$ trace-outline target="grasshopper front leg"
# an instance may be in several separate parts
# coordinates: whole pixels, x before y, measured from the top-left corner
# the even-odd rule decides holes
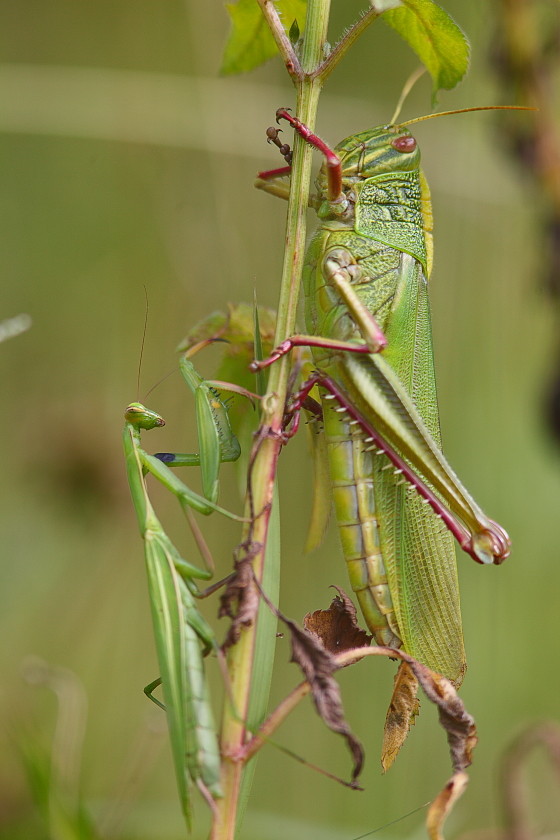
[[[352,287],[352,282],[360,282],[361,270],[348,251],[338,248],[331,251],[324,260],[325,273],[332,287],[337,293],[342,303],[352,310],[353,317],[361,333],[363,344],[344,340],[326,339],[311,335],[294,335],[285,340],[273,350],[267,359],[250,364],[251,371],[263,369],[291,351],[294,347],[301,346],[322,348],[326,350],[344,351],[354,353],[378,353],[387,346],[387,340],[375,317],[362,303]]]

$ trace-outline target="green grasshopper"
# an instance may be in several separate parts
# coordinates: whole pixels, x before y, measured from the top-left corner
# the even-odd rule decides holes
[[[199,593],[194,579],[209,579],[212,574],[185,561],[164,530],[151,505],[146,486],[146,474],[150,473],[174,494],[190,518],[192,509],[204,515],[217,511],[231,518],[240,518],[216,505],[218,490],[218,470],[220,461],[234,460],[240,455],[239,445],[231,429],[226,408],[217,391],[201,378],[185,355],[180,364],[184,378],[195,395],[199,425],[200,455],[147,454],[141,445],[141,431],[164,426],[161,416],[137,402],[130,404],[125,412],[124,447],[128,480],[144,545],[155,639],[161,677],[145,688],[148,697],[157,685],[162,685],[178,788],[184,813],[189,826],[191,815],[190,779],[208,799],[221,796],[220,781],[220,756],[204,673],[203,656],[218,647],[213,632],[196,607],[195,599]],[[201,465],[204,497],[190,490],[169,468],[184,465]]]
[[[252,369],[263,368],[297,346],[311,346],[316,370],[294,399],[290,410],[295,414],[315,384],[320,389],[336,517],[351,584],[376,643],[402,649],[459,686],[466,669],[453,538],[479,563],[500,563],[509,555],[509,535],[483,512],[458,479],[441,451],[427,283],[432,264],[432,214],[429,188],[421,169],[418,143],[405,127],[418,120],[383,126],[348,137],[332,150],[284,108],[277,111],[277,119],[286,119],[304,139],[326,158],[317,181],[317,195],[311,202],[321,222],[308,248],[304,276],[306,334],[289,337],[265,361],[253,363]],[[260,174],[256,186],[285,198],[289,187],[279,179],[290,172],[287,167]],[[266,132],[290,163],[290,152],[273,127]]]

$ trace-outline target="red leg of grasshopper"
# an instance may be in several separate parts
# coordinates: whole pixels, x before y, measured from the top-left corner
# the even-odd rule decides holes
[[[276,145],[288,165],[291,166],[293,154],[289,144],[285,143],[282,143],[278,135],[282,130],[275,127],[270,127],[266,129],[267,142]]]
[[[396,451],[389,445],[348,400],[335,382],[323,374],[316,372],[303,385],[293,399],[289,411],[295,413],[299,412],[305,399],[313,387],[318,384],[329,392],[330,398],[335,399],[342,410],[351,418],[350,422],[358,425],[366,434],[365,442],[384,453],[394,466],[397,473],[402,474],[404,479],[418,492],[457,540],[461,548],[477,562],[481,562],[475,553],[474,540],[478,538],[490,541],[495,564],[499,564],[509,555],[509,544],[501,528],[496,525],[495,529],[473,536],[461,522],[446,508],[435,494]]]
[[[289,109],[283,108],[279,108],[276,113],[276,120],[283,119],[287,120],[303,139],[323,154],[325,158],[327,168],[328,188],[328,198],[331,203],[343,202],[345,199],[342,189],[342,172],[340,159],[331,148],[298,119],[289,113]]]
[[[262,171],[257,173],[257,177],[262,180],[272,180],[276,178],[280,178],[289,175],[291,172],[291,166],[286,166],[275,169]]]
[[[301,400],[298,400],[296,409],[293,405],[286,411],[284,420],[283,433],[286,443],[296,434],[299,428],[302,408],[314,416],[316,420],[322,420],[323,415],[322,406],[307,394],[304,394]]]
[[[259,172],[257,177],[262,180],[271,180],[289,175],[291,171],[292,153],[289,144],[281,142],[278,136],[281,130],[274,127],[270,127],[266,129],[267,142],[272,143],[278,147],[288,166],[282,167],[276,169]]]
[[[296,346],[317,347],[339,351],[369,354],[373,352],[377,352],[383,349],[387,343],[383,333],[379,330],[379,340],[378,344],[375,348],[366,344],[360,344],[353,342],[337,341],[333,339],[327,339],[319,337],[304,335],[296,335],[289,338],[276,347],[266,359],[252,362],[249,366],[251,371],[256,372],[269,366],[282,357],[290,352]]]

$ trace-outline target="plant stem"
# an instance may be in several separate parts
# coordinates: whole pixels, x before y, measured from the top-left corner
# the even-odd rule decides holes
[[[283,59],[290,76],[297,78],[301,76],[303,72],[298,58],[286,33],[282,25],[280,18],[272,0],[257,0],[274,38],[279,51]]]
[[[255,622],[250,626],[243,628],[238,642],[228,650],[228,666],[231,679],[231,702],[226,701],[222,721],[222,785],[225,797],[217,802],[217,811],[211,835],[211,840],[234,840],[237,808],[243,765],[238,759],[250,735],[244,726],[250,699],[256,636]],[[262,401],[261,424],[256,438],[259,442],[251,470],[251,497],[247,500],[246,511],[253,510],[257,516],[253,525],[245,527],[244,540],[251,540],[244,550],[250,553],[254,577],[262,581],[269,520],[279,453],[282,444],[281,437],[290,361],[286,357],[272,367],[267,394]],[[295,332],[296,313],[305,245],[306,220],[312,151],[301,138],[295,137],[290,196],[288,207],[286,242],[276,335],[277,344]],[[298,118],[313,128],[322,82],[313,75],[323,57],[331,0],[309,0],[301,56],[302,72],[292,77],[296,85]]]
[[[269,716],[247,744],[245,748],[244,759],[248,760],[257,752],[299,703],[305,697],[311,692],[311,686],[309,682],[304,681],[294,688],[290,693]]]

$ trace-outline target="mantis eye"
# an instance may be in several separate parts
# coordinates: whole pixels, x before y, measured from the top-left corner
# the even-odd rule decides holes
[[[415,138],[410,135],[407,135],[395,138],[391,143],[392,147],[398,151],[404,153],[408,153],[413,152],[416,148],[417,144]]]

